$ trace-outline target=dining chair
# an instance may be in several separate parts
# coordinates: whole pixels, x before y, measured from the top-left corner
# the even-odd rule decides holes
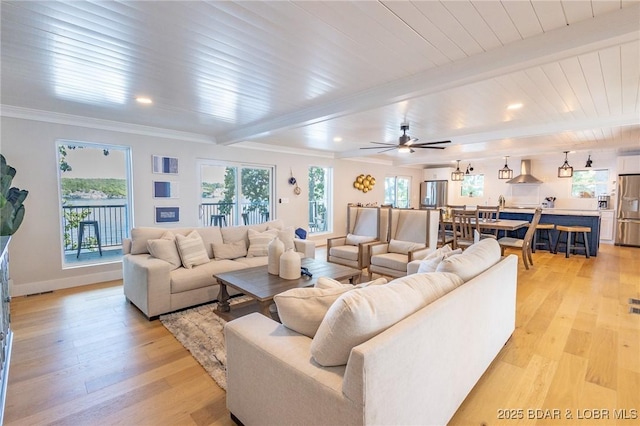
[[[505,248],[522,248],[522,257],[524,265],[527,270],[529,269],[529,264],[533,266],[532,251],[532,243],[534,235],[542,213],[542,209],[537,207],[531,222],[523,239],[521,239],[510,237],[503,237],[498,240],[502,251],[502,255],[504,255]]]
[[[476,211],[476,217],[477,229],[481,236],[481,238],[491,237],[497,239],[498,235],[498,229],[485,228],[482,224],[488,222],[496,222],[499,218],[500,210],[500,206],[477,206]]]
[[[449,223],[445,222],[444,217],[445,214],[443,209],[439,209],[439,227],[437,247],[441,247],[445,245],[453,243],[453,231]]]
[[[476,219],[476,211],[469,210],[452,209],[453,249],[460,248],[464,249],[466,248],[474,243],[474,232],[473,234],[474,223]]]

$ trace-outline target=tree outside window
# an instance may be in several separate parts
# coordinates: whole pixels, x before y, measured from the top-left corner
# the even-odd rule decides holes
[[[482,197],[484,190],[484,175],[479,174],[477,175],[465,175],[461,187],[461,195],[469,197]]]
[[[310,233],[328,232],[329,228],[329,218],[328,213],[330,210],[330,201],[331,197],[330,190],[330,169],[321,167],[311,166],[308,172],[309,196],[309,227]]]
[[[390,204],[397,208],[410,208],[410,177],[394,176],[392,177],[385,177],[385,191],[384,204]]]
[[[592,170],[574,171],[572,178],[572,185],[571,196],[574,198],[594,198],[600,195],[604,195],[608,194],[608,189],[609,171],[605,169],[600,170]]]

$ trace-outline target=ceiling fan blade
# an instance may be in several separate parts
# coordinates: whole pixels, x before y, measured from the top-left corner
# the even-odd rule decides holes
[[[419,147],[431,145],[442,144],[451,143],[450,139],[446,141],[442,141],[426,142],[410,145],[413,147]]]
[[[385,147],[375,146],[377,147],[362,147],[359,149],[381,149]],[[398,147],[395,145],[385,145],[390,148],[388,149],[394,149]]]
[[[386,149],[383,150],[378,152],[378,153],[382,153],[394,150],[398,149],[397,148],[397,146],[394,146],[394,147]]]
[[[411,138],[411,139],[407,141],[404,145],[412,146],[420,139],[416,138]]]
[[[445,147],[427,146],[413,146],[410,148],[427,149],[437,149],[444,150],[445,148]]]
[[[379,142],[372,141],[369,143],[380,145],[392,146],[396,146],[398,144],[393,143]]]

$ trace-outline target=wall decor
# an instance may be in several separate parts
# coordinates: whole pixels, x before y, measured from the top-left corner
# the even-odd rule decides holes
[[[365,193],[372,189],[376,182],[375,178],[369,174],[365,175],[363,174],[358,175],[353,183],[354,188],[361,191]]]
[[[153,181],[153,198],[179,198],[179,182],[165,181]]]
[[[179,222],[179,207],[155,207],[155,223],[162,223]]]
[[[152,155],[152,169],[153,173],[162,174],[178,174],[178,158],[172,157],[167,157]]]

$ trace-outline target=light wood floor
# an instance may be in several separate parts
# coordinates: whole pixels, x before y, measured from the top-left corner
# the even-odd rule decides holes
[[[158,321],[150,322],[124,300],[121,283],[117,281],[40,295],[14,298],[12,302],[12,326],[15,333],[5,414],[5,425],[67,424],[72,425],[117,424],[136,425],[232,425],[225,407],[225,394],[189,354]],[[640,423],[639,419],[615,420],[616,410],[624,410],[627,417],[640,416],[640,315],[629,314],[628,297],[640,298],[640,249],[603,245],[597,258],[555,256],[541,250],[534,254],[534,267],[527,272],[520,261],[517,303],[517,328],[513,336],[467,398],[451,421],[453,425],[534,424],[564,425],[589,423],[576,417],[609,416],[592,422],[599,425]],[[546,414],[557,419],[535,419]],[[574,418],[567,420],[567,412]]]

